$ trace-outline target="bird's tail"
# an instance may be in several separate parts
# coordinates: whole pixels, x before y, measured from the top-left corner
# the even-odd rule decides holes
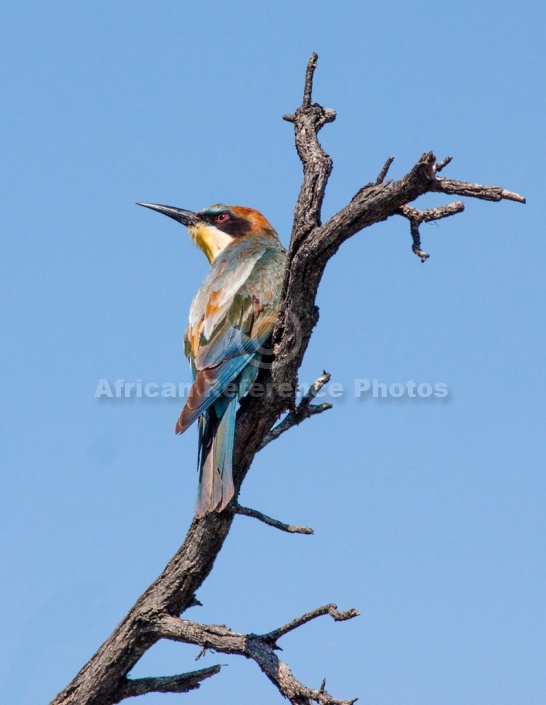
[[[234,489],[232,473],[232,461],[235,427],[236,414],[238,399],[236,395],[232,398],[221,397],[203,414],[199,418],[199,456],[198,460],[199,476],[199,485],[195,513],[196,518],[214,511],[222,511],[227,505],[234,495]]]

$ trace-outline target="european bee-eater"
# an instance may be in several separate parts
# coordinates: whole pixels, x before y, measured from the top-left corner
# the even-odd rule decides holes
[[[234,495],[232,460],[236,414],[239,400],[247,393],[258,375],[264,345],[272,333],[277,317],[286,259],[286,254],[274,229],[262,214],[253,209],[239,206],[214,205],[197,213],[163,205],[139,203],[172,218],[187,226],[191,238],[205,254],[212,266],[192,301],[184,342],[184,351],[190,362],[194,381],[175,429],[175,433],[182,433],[198,418],[199,452],[198,456],[199,486],[195,513],[198,518],[212,511],[222,511]]]

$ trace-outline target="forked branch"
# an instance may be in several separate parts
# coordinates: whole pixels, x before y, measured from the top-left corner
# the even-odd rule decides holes
[[[425,262],[429,255],[421,250],[421,244],[419,227],[422,222],[429,222],[451,216],[464,211],[464,204],[461,202],[456,202],[443,206],[420,211],[406,204],[400,208],[400,214],[407,218],[410,223],[410,230],[413,240],[412,249],[415,254],[420,257],[422,262]]]
[[[315,702],[324,705],[352,705],[356,700],[339,700],[327,693],[324,687],[317,689],[308,688],[295,678],[287,664],[279,660],[276,653],[279,649],[277,642],[284,635],[323,615],[329,614],[336,621],[346,621],[359,615],[358,611],[353,609],[342,612],[338,611],[336,605],[329,604],[306,614],[277,629],[262,635],[250,634],[245,635],[234,632],[224,625],[206,625],[167,615],[160,618],[152,626],[158,637],[169,639],[232,655],[239,655],[253,659],[283,696],[295,705],[306,705]]]
[[[293,427],[298,425],[303,421],[313,416],[321,413],[332,408],[332,404],[326,402],[319,404],[312,404],[312,402],[324,386],[330,381],[331,377],[330,373],[324,371],[322,375],[316,380],[305,395],[301,399],[299,403],[282,421],[272,428],[262,441],[258,450],[262,450],[271,442]]]

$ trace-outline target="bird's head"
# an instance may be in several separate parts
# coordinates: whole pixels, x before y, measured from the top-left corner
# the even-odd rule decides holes
[[[191,211],[168,206],[145,203],[137,204],[153,209],[170,217],[187,226],[191,239],[201,248],[211,264],[223,250],[232,243],[242,237],[262,237],[278,239],[275,231],[267,219],[257,210],[242,206],[227,206],[223,204],[218,204],[211,206],[196,213]]]

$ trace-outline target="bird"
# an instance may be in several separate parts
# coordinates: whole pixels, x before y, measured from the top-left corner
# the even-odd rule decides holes
[[[211,266],[190,307],[188,326],[184,338],[184,352],[190,363],[193,379],[186,403],[176,424],[175,433],[182,434],[197,420],[198,424],[198,462],[199,480],[195,512],[197,518],[225,509],[235,494],[232,467],[236,414],[241,398],[247,394],[257,378],[263,358],[269,353],[265,345],[271,336],[278,316],[287,254],[270,222],[258,211],[250,207],[216,204],[197,212],[169,206],[149,203],[137,203],[178,221],[187,227],[192,241],[203,251]]]

